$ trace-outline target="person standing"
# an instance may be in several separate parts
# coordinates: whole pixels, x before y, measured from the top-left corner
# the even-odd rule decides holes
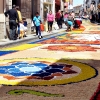
[[[54,14],[53,16],[52,11],[49,11],[49,14],[47,15],[48,27],[48,32],[51,32],[52,31],[52,27],[54,20]]]
[[[18,13],[19,20],[21,23],[22,19],[22,15],[19,9],[19,6],[16,6],[17,13]],[[17,23],[18,31],[17,29],[18,38],[20,38],[20,27],[18,21]]]
[[[73,10],[71,14],[73,18],[74,21],[75,15],[74,11]]]
[[[18,14],[16,10],[16,6],[14,4],[12,8],[12,9],[9,10],[4,13],[7,18],[9,15],[9,20],[10,34],[10,40],[16,40],[17,39],[16,35],[17,25],[16,19],[17,20],[19,24],[19,19]]]
[[[69,13],[65,12],[64,17],[64,22],[66,26],[66,22],[68,21],[68,14]]]
[[[61,28],[61,11],[59,10],[56,14],[56,20],[60,30]]]
[[[41,37],[42,39],[40,26],[41,22],[41,17],[40,17],[38,12],[36,12],[36,14],[33,19],[33,22],[36,28],[36,35],[38,35],[39,39],[41,39]]]
[[[61,12],[61,19],[60,17],[61,23],[61,29],[64,22],[64,15],[62,10]]]

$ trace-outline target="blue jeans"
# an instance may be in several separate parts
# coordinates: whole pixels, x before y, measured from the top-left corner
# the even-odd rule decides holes
[[[41,35],[41,31],[40,26],[36,26],[36,35],[42,36]]]

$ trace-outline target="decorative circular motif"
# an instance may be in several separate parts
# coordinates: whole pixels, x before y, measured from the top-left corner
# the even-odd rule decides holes
[[[56,61],[58,60],[54,59],[50,59],[34,58],[27,59],[23,58],[25,59],[16,59],[6,60],[0,61],[0,84],[11,85],[52,85],[65,84],[77,82],[83,81],[94,77],[96,76],[96,70],[88,65],[77,62],[65,60],[64,59]]]

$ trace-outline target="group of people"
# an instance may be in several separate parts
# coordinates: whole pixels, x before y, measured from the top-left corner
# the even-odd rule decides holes
[[[48,31],[49,32],[53,31],[52,30],[53,22],[56,21],[57,22],[57,26],[56,27],[58,26],[59,29],[61,29],[63,24],[65,24],[67,26],[67,30],[70,30],[71,31],[73,27],[76,28],[80,28],[80,26],[82,23],[82,19],[80,18],[75,18],[75,14],[74,11],[70,12],[66,12],[64,13],[63,11],[59,10],[55,15],[51,13],[53,12],[51,11],[49,11],[49,13],[47,15]]]
[[[82,19],[80,18],[75,18],[75,14],[74,11],[70,12],[65,12],[64,14],[64,12],[59,10],[56,14],[56,20],[59,27],[59,29],[60,27],[61,29],[64,22],[67,27],[67,31],[71,31],[73,27],[74,28],[80,28],[80,26],[82,23]]]
[[[10,31],[9,36],[10,40],[17,40],[19,37],[19,39],[25,37],[26,37],[27,27],[27,22],[25,17],[22,18],[22,16],[20,10],[19,11],[19,6],[14,5],[13,4],[12,9],[9,10],[4,13],[6,17],[9,17],[9,25]]]
[[[13,5],[12,9],[9,10],[5,12],[5,16],[8,17],[9,15],[9,20],[10,34],[9,33],[10,37],[10,40],[15,40],[19,38],[19,39],[25,37],[26,37],[27,27],[27,22],[25,17],[22,18],[22,16],[18,6]],[[65,12],[59,10],[55,15],[51,12],[53,11],[49,11],[48,15],[47,13],[47,18],[46,18],[48,25],[48,32],[50,33],[52,30],[53,24],[55,20],[57,23],[58,28],[61,29],[63,24],[65,24],[67,26],[67,30],[70,30],[71,31],[74,25],[74,28],[79,28],[82,22],[82,20],[80,19],[75,19],[75,14],[72,10],[72,12],[67,12],[63,13]],[[41,34],[41,22],[42,24],[41,18],[38,12],[35,13],[37,14],[33,17],[32,21],[35,27],[36,32],[36,36],[37,35],[39,39],[43,38]]]

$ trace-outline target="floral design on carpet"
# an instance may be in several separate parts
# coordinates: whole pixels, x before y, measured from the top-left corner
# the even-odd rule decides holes
[[[72,44],[92,44],[96,45],[100,44],[100,35],[98,34],[67,34],[59,36],[58,36],[50,39],[39,42],[39,43],[44,44],[69,44],[67,43]]]
[[[32,63],[26,62],[13,62],[15,63],[9,62],[12,63],[5,66],[0,66],[0,73],[3,74],[8,74],[7,76],[5,75],[2,77],[8,79],[8,80],[19,79],[23,78],[23,75],[25,78],[25,75],[27,79],[39,79],[46,80],[50,80],[57,76],[62,76],[68,74],[77,74],[78,72],[73,70],[73,66],[71,65],[64,64],[60,64],[54,63],[56,64],[51,64],[48,62],[41,61],[39,62],[30,62]]]
[[[6,60],[0,61],[0,84],[11,85],[51,85],[64,84],[78,82],[85,80],[90,79],[96,76],[97,75],[97,71],[93,68],[85,64],[80,63],[78,62],[70,61],[62,59],[62,60],[53,59],[31,58],[26,58],[22,59],[16,59]],[[87,72],[88,71],[90,72]]]
[[[98,88],[90,100],[100,100],[100,82]]]
[[[93,47],[89,46],[85,46],[75,45],[52,45],[48,46],[41,49],[46,49],[52,51],[61,51],[70,52],[74,52],[87,51],[97,51],[97,49],[100,49],[100,48]]]

